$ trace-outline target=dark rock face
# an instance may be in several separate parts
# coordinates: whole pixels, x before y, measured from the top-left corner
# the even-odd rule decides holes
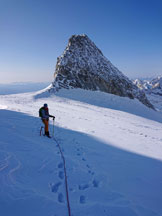
[[[135,85],[124,75],[114,66],[112,64],[102,53],[90,39],[85,35],[73,35],[69,40],[68,45],[65,50],[63,54],[57,59],[56,69],[55,69],[53,86],[49,91],[57,91],[62,88],[67,88],[65,89],[74,88],[79,88],[89,90],[97,91],[97,90],[121,96],[128,97],[132,99],[136,98],[148,107],[153,108],[152,104],[148,101],[146,97],[144,92],[142,91]]]

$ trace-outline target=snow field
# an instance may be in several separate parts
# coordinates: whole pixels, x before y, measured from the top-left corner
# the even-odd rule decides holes
[[[55,141],[39,136],[40,120],[37,118],[39,107],[45,103],[49,105],[50,113],[56,115],[55,130],[55,138],[61,145],[66,161],[69,189],[69,194],[72,213],[73,216],[91,215],[96,216],[103,215],[116,216],[120,215],[127,216],[158,216],[162,215],[162,194],[161,190],[162,184],[162,154],[161,150],[162,144],[162,117],[157,113],[149,109],[137,101],[110,95],[79,90],[71,90],[69,91],[61,91],[54,96],[46,98],[33,98],[33,94],[28,93],[24,94],[5,96],[0,97],[1,108],[8,108],[8,110],[0,110],[1,125],[0,154],[0,178],[1,183],[0,208],[5,216],[15,215],[32,216],[42,216],[47,215],[54,216],[63,216],[67,214],[64,180],[63,165],[57,145]],[[52,120],[50,128],[52,134]]]

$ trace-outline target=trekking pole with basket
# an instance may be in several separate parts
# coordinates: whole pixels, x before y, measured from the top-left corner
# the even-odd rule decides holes
[[[53,134],[52,134],[54,138],[54,122],[55,118],[53,118]]]
[[[40,131],[40,136],[41,136],[44,128],[45,127],[41,126]],[[43,133],[43,135],[44,135],[44,134]]]

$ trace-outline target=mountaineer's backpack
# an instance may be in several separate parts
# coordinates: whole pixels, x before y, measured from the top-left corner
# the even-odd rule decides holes
[[[45,107],[41,107],[39,110],[39,117],[42,117],[42,111],[44,108]]]

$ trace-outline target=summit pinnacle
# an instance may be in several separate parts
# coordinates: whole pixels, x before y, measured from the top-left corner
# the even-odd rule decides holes
[[[117,95],[125,97],[128,97],[132,99],[136,98],[148,107],[153,108],[152,104],[147,99],[144,92],[142,91],[110,62],[89,38],[87,35],[83,34],[84,35],[74,35],[70,38],[67,46],[61,56],[57,58],[56,69],[55,68],[54,79],[50,92],[57,91],[62,88],[70,89],[71,88],[78,88],[95,91],[100,91]]]

